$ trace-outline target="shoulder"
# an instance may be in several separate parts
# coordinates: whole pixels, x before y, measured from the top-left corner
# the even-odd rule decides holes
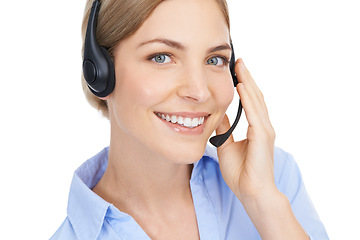
[[[98,231],[102,226],[105,214],[110,204],[97,195],[91,190],[101,178],[107,166],[108,152],[108,148],[105,148],[93,157],[84,162],[74,173],[70,188],[67,211],[67,217],[59,228],[52,237],[51,240],[61,240],[84,239],[88,240],[97,238]]]
[[[276,147],[274,149],[274,169],[275,179],[277,180],[281,180],[281,177],[285,174],[290,171],[298,170],[298,166],[294,159],[292,155],[285,151],[280,148]]]
[[[51,240],[75,240],[77,239],[73,228],[68,218],[67,217],[59,228],[50,239]]]
[[[275,182],[279,190],[287,195],[290,201],[298,192],[299,188],[303,186],[303,181],[301,173],[297,163],[292,155],[279,148],[275,148],[274,153],[274,172]]]

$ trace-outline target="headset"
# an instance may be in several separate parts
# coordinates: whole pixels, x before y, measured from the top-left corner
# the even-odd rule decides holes
[[[106,97],[112,92],[115,86],[115,67],[112,59],[106,48],[97,44],[96,37],[96,30],[98,14],[100,8],[100,4],[99,0],[94,0],[88,22],[84,44],[83,65],[83,74],[88,87],[93,94],[99,97]],[[210,139],[210,143],[217,147],[221,146],[229,137],[239,121],[242,111],[242,107],[241,100],[239,100],[239,105],[237,115],[234,123],[226,133],[214,136]],[[232,52],[229,66],[235,88],[238,83],[234,68],[235,66],[235,57],[232,42],[231,45]]]

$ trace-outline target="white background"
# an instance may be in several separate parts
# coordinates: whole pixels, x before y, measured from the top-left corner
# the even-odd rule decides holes
[[[359,111],[360,95],[360,18],[358,1],[352,0],[250,0],[229,0],[231,30],[236,56],[244,59],[246,65],[265,96],[272,122],[277,134],[276,145],[291,153],[299,164],[307,189],[331,239],[358,239],[360,190],[359,155],[360,117]],[[2,2],[0,18],[0,58],[1,88],[0,101],[2,114],[0,127],[1,171],[0,175],[1,191],[0,205],[1,235],[9,239],[48,239],[58,228],[66,216],[67,197],[73,172],[81,163],[109,144],[109,122],[100,117],[98,113],[88,105],[83,95],[80,82],[81,68],[81,42],[80,31],[85,0],[75,1],[53,1],[47,0],[29,1],[21,0]],[[237,140],[245,137],[246,123],[244,117],[234,133]],[[238,101],[235,97],[235,104],[230,107],[229,114],[232,122],[236,111]]]

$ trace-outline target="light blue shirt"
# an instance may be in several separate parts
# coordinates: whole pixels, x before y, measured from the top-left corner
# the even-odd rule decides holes
[[[98,182],[104,174],[108,161],[108,147],[84,163],[75,171],[70,189],[66,219],[50,240],[71,240],[75,239],[82,240],[114,240],[118,239],[125,240],[150,240],[148,236],[131,216],[118,210],[114,205],[105,201],[91,190]],[[215,148],[208,146],[202,158],[194,164],[190,181],[191,190],[197,219],[200,237],[203,240],[254,240],[261,239],[256,229],[248,216],[241,203],[229,188],[222,177]],[[279,190],[287,196],[291,204],[293,212],[300,223],[312,240],[321,240],[328,239],[326,231],[317,214],[307,193],[298,167],[291,155],[275,147],[274,157],[275,161],[274,171],[276,184]]]

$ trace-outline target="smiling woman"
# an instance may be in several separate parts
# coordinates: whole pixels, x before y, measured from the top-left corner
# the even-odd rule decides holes
[[[146,162],[152,156],[155,162],[165,158],[167,161],[192,163],[201,158],[205,149],[207,140],[223,118],[225,112],[233,97],[233,86],[228,64],[219,64],[226,62],[218,60],[217,64],[208,64],[215,59],[230,59],[231,52],[229,34],[229,30],[216,2],[202,6],[200,1],[179,4],[171,1],[165,1],[159,5],[134,34],[118,43],[113,52],[115,65],[116,85],[113,93],[106,98],[111,122],[116,124],[112,125],[112,132],[127,134],[118,138],[123,143],[115,145],[118,151],[120,145],[128,150],[132,147],[136,149],[143,148],[144,151],[137,151],[147,156]],[[166,121],[160,121],[156,113],[172,116],[180,116],[187,122],[202,117],[206,118],[205,123],[195,128],[191,128]],[[174,18],[173,13],[177,11],[185,12],[192,8],[192,17],[182,17]],[[186,26],[183,32],[173,26]],[[212,26],[210,30],[204,26],[208,24]],[[165,59],[161,64],[159,59]]]
[[[199,0],[148,1],[144,0],[106,0],[93,2],[88,0],[83,25],[84,37],[88,19],[94,19],[99,9],[96,33],[96,41],[105,57],[109,70],[105,75],[113,79],[114,84],[106,85],[106,94],[99,93],[94,84],[99,76],[95,57],[87,59],[89,53],[85,45],[84,66],[87,83],[83,80],[84,91],[89,102],[109,118],[111,127],[111,145],[76,169],[69,196],[68,216],[52,239],[237,239],[327,239],[326,232],[315,211],[307,194],[296,164],[290,155],[274,147],[275,134],[269,119],[263,97],[241,59],[237,61],[235,69],[238,82],[237,91],[242,101],[249,126],[246,140],[235,142],[231,137],[217,149],[206,145],[214,130],[218,135],[230,128],[225,113],[233,97],[233,80],[229,67],[232,56],[228,11],[225,1]]]

